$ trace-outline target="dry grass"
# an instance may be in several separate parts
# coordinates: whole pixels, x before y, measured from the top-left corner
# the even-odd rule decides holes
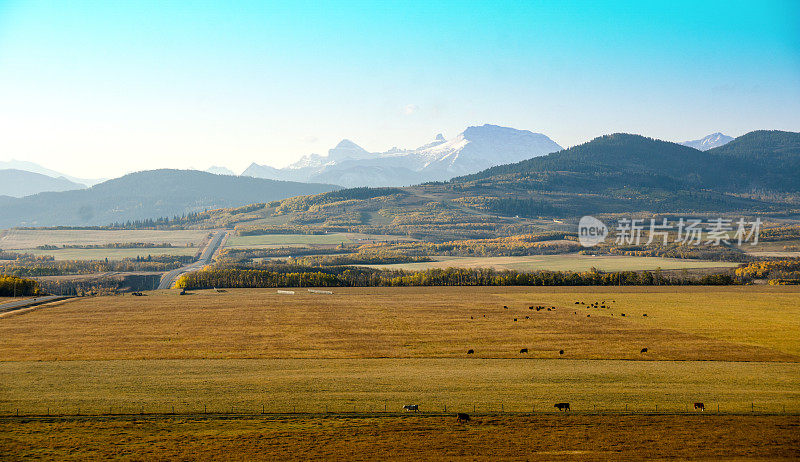
[[[126,258],[133,258],[140,257],[144,258],[168,255],[173,256],[193,256],[199,252],[200,248],[196,247],[165,247],[163,248],[99,248],[83,249],[69,248],[53,250],[28,250],[25,252],[37,255],[48,255],[53,256],[55,260],[102,260],[106,258],[110,260],[122,260]]]
[[[376,265],[365,265],[375,268],[392,269],[423,270],[433,268],[491,268],[499,270],[513,270],[523,272],[544,270],[559,271],[588,271],[593,267],[603,271],[628,271],[655,270],[659,268],[666,270],[674,269],[725,268],[738,266],[738,263],[656,257],[616,256],[599,256],[575,254],[524,256],[490,257],[455,257],[445,256],[433,257],[434,261],[426,262]]]
[[[199,245],[208,236],[209,230],[38,230],[8,229],[10,230],[0,230],[0,248],[7,250],[18,250],[33,249],[42,245],[103,245],[113,243],[143,242],[156,244],[165,242],[177,246],[185,246],[189,244]]]
[[[118,296],[76,300],[54,308],[6,318],[0,324],[0,361],[22,360],[248,358],[466,358],[467,349],[474,349],[476,358],[523,358],[773,361],[796,361],[800,355],[800,288],[779,287],[569,288],[430,287],[426,288],[365,288],[335,289],[336,295],[317,295],[298,290],[295,296],[279,295],[273,290],[231,290],[223,294],[205,290],[185,297],[170,293],[152,293],[146,297]],[[574,304],[574,300],[594,301],[615,300],[610,310],[592,310]],[[541,303],[558,307],[553,311],[527,309]],[[520,348],[528,348],[528,355],[519,355]],[[639,353],[646,346],[648,354]]]
[[[457,424],[453,416],[339,417],[253,417],[226,419],[195,417],[177,417],[166,419],[134,418],[90,419],[0,420],[0,446],[5,460],[39,459],[58,460],[150,459],[231,460],[277,460],[300,459],[351,460],[434,460],[464,458],[475,460],[643,460],[664,459],[795,460],[800,457],[800,418],[792,416],[604,416],[583,415],[541,416],[480,416],[467,424]]]
[[[696,401],[704,402],[710,410],[724,412],[750,412],[752,402],[758,412],[800,412],[800,367],[798,363],[631,361],[597,360],[337,359],[252,359],[248,360],[152,360],[13,362],[0,363],[0,414],[27,414],[74,413],[157,413],[174,412],[261,412],[262,408],[270,412],[348,412],[399,411],[404,404],[417,403],[423,411],[482,411],[555,412],[554,402],[570,402],[574,411],[684,411]]]

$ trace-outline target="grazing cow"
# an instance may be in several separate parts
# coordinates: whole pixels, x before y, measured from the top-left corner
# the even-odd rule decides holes
[[[701,402],[697,402],[695,403],[694,404],[694,408],[695,410],[699,409],[700,411],[704,411],[704,404]]]
[[[509,309],[507,308],[509,307],[504,305],[504,309]]]
[[[575,303],[576,305],[580,304],[580,302],[576,301]]]
[[[648,348],[642,348],[640,352],[642,353],[646,353],[648,352]]]
[[[402,409],[408,412],[412,411],[417,412],[418,412],[418,409],[419,405],[415,404],[411,405],[404,405]]]
[[[643,314],[643,317],[647,317],[647,314]]]
[[[474,350],[473,349],[469,349],[467,353],[468,354],[474,354]]]
[[[561,355],[565,354],[564,353],[564,350],[560,350],[559,353]]]
[[[621,313],[621,316],[625,317],[626,315],[623,313]]]
[[[560,411],[570,411],[570,404],[568,403],[557,403],[553,406],[556,408]]]
[[[590,317],[590,314],[587,314],[587,317]]]
[[[457,421],[460,422],[466,422],[471,420],[469,415],[465,413],[457,413]]]
[[[520,354],[524,353],[528,353],[528,349],[527,348],[523,348],[520,350]]]
[[[517,318],[512,319],[514,320],[515,323],[517,320]]]

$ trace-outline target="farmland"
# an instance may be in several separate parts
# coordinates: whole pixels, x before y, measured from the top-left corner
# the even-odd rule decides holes
[[[596,256],[573,253],[571,254],[523,256],[515,257],[431,257],[435,261],[409,263],[374,265],[367,265],[374,268],[414,270],[423,270],[431,268],[446,268],[450,267],[467,268],[491,268],[501,270],[507,269],[523,272],[543,270],[558,271],[587,271],[594,267],[602,271],[635,271],[665,269],[727,268],[737,266],[736,263],[654,257],[614,256]]]
[[[79,245],[88,245],[99,246],[123,242],[139,242],[156,244],[167,243],[177,247],[192,245],[197,246],[208,236],[208,231],[200,230],[71,230],[50,230],[11,229],[0,232],[0,247],[4,250],[29,250],[44,245],[62,246]]]
[[[77,248],[66,248],[49,250],[33,249],[25,252],[35,255],[47,255],[52,256],[56,261],[69,260],[102,260],[106,258],[110,260],[119,260],[135,258],[139,257],[142,258],[162,256],[192,256],[198,253],[198,247],[150,247],[146,248],[91,248],[87,249]]]
[[[282,441],[259,455],[304,454],[320,457],[363,453],[369,443],[375,454],[390,454],[400,434],[424,436],[420,449],[431,455],[483,454],[475,441],[497,444],[496,454],[534,459],[606,457],[610,454],[684,456],[703,446],[705,457],[796,457],[800,406],[800,288],[787,286],[718,287],[462,287],[336,288],[331,296],[295,289],[295,295],[278,295],[274,289],[240,289],[197,291],[182,297],[170,291],[149,292],[145,297],[117,296],[79,299],[0,320],[0,434],[0,445],[14,456],[62,457],[72,447],[74,457],[146,456],[152,448],[139,443],[143,431],[163,455],[186,450],[204,459],[249,441]],[[23,414],[140,414],[145,416],[11,418],[18,410]],[[304,437],[326,441],[344,436],[355,447],[307,445]],[[420,403],[424,416],[400,416],[396,412],[407,403]],[[458,426],[445,410],[473,413],[473,422]],[[571,402],[574,415],[556,415],[553,402]],[[705,403],[711,414],[690,416],[697,400]],[[208,446],[194,446],[198,438],[210,441]],[[104,444],[122,434],[119,445]],[[768,438],[769,445],[757,444],[758,438]],[[587,306],[600,301],[606,309]],[[622,433],[620,425],[636,426]]]
[[[267,234],[244,236],[232,236],[227,240],[226,247],[233,248],[264,248],[288,246],[294,246],[301,247],[319,245],[327,245],[325,246],[338,245],[344,243],[349,244],[367,241],[410,240],[409,238],[402,236],[372,235],[357,233],[328,233],[326,234]]]

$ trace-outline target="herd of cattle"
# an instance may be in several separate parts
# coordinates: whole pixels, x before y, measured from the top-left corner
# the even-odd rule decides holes
[[[610,303],[616,303],[613,299],[608,303],[604,300],[601,302],[595,302],[588,305],[584,302],[576,301],[575,304],[585,305],[590,308],[611,308]],[[543,310],[550,311],[554,311],[558,308],[556,306],[534,305],[527,307],[531,310],[534,310],[538,312]],[[529,352],[528,348],[521,348],[519,352],[521,354],[526,354]],[[475,354],[475,349],[468,349],[466,354],[471,355]],[[646,347],[640,350],[640,354],[648,353],[648,348]],[[563,349],[559,350],[559,355],[564,355],[565,351]],[[506,310],[511,309],[506,304],[502,307]],[[518,318],[514,317],[512,321],[517,322]],[[474,316],[470,316],[470,320],[474,320]],[[525,319],[530,319],[530,316],[525,316]],[[625,317],[625,314],[621,312],[621,316]],[[643,317],[647,317],[647,314],[643,314]],[[588,313],[586,317],[591,317]],[[486,315],[482,316],[486,318]],[[577,314],[576,310],[575,314]]]
[[[553,406],[560,411],[566,412],[571,410],[570,403],[566,402],[560,402],[562,403],[557,403]],[[420,405],[416,404],[403,405],[403,410],[407,412],[419,412],[419,406]],[[471,420],[469,414],[459,412],[457,415],[457,421],[462,422],[466,422]],[[705,409],[704,403],[700,402],[696,402],[694,405],[694,410],[704,411]]]

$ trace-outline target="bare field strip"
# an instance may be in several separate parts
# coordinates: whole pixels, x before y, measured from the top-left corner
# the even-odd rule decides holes
[[[720,268],[737,267],[738,263],[668,258],[660,257],[610,256],[596,256],[576,254],[564,254],[560,255],[548,255],[505,257],[456,257],[444,256],[432,257],[434,261],[426,262],[373,265],[364,265],[374,268],[386,269],[423,270],[433,268],[490,268],[500,270],[511,270],[525,272],[542,270],[559,271],[587,271],[594,267],[603,271],[628,271],[655,270],[659,268],[664,270],[677,269]]]
[[[334,288],[334,295],[311,294],[300,288],[295,295],[280,295],[273,289],[233,289],[221,294],[210,289],[179,297],[176,292],[152,292],[146,297],[117,296],[75,299],[56,308],[5,319],[0,325],[0,361],[23,360],[248,358],[401,358],[466,357],[467,349],[474,349],[476,358],[523,358],[773,361],[800,361],[800,287],[751,286],[747,287],[440,287],[394,288]],[[611,307],[604,310],[573,305],[578,300],[587,302],[607,300]],[[552,311],[528,309],[537,304],[557,307]]]
[[[232,236],[228,238],[225,247],[232,248],[266,248],[290,246],[333,245],[337,245],[343,243],[349,244],[363,242],[402,241],[414,241],[415,239],[405,236],[379,235],[375,235],[356,233],[331,233],[327,234],[308,235],[306,234],[272,234],[245,236]]]
[[[479,416],[467,424],[457,424],[453,416],[405,416],[387,417],[354,417],[252,416],[236,418],[203,417],[75,419],[0,419],[0,447],[6,460],[38,459],[61,460],[147,459],[234,460],[281,460],[296,459],[349,460],[451,460],[459,458],[474,460],[537,460],[556,461],[697,459],[752,460],[795,460],[800,457],[800,418],[793,416],[604,416],[582,415],[542,416],[499,415]]]
[[[126,258],[134,258],[139,257],[144,258],[168,255],[173,256],[193,256],[198,253],[199,247],[168,247],[166,248],[107,248],[77,249],[71,248],[52,250],[42,250],[38,249],[26,250],[26,252],[36,255],[48,255],[53,256],[55,260],[102,260],[106,258],[110,260],[122,260]]]
[[[0,247],[4,250],[28,250],[44,245],[105,245],[115,243],[141,242],[154,244],[169,243],[174,246],[183,247],[192,244],[199,246],[209,233],[209,230],[32,230],[10,229],[0,231]]]
[[[241,360],[156,360],[0,362],[0,414],[43,414],[47,412],[63,414],[121,412],[174,412],[261,412],[263,405],[266,412],[349,412],[400,411],[403,404],[418,403],[424,412],[469,411],[555,412],[554,402],[570,402],[575,411],[601,411],[684,412],[695,402],[704,402],[712,411],[743,413],[750,411],[753,402],[758,412],[800,412],[800,363],[577,360],[431,359],[247,359]]]

